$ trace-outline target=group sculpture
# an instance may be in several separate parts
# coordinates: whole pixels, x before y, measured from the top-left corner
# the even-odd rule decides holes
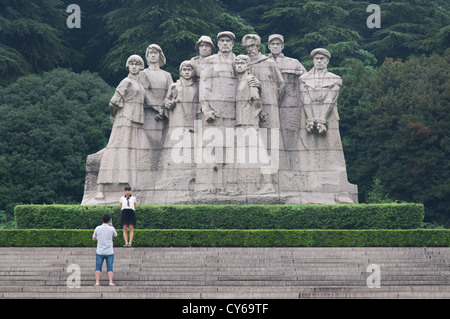
[[[178,81],[174,83],[170,74],[160,68],[167,62],[162,48],[155,44],[148,46],[145,56],[148,68],[140,56],[132,54],[125,63],[129,74],[118,86],[109,105],[113,126],[108,144],[104,149],[87,157],[85,190],[82,204],[115,204],[123,192],[124,186],[131,186],[140,204],[294,204],[317,203],[327,204],[357,203],[357,186],[348,182],[339,128],[337,101],[342,82],[340,77],[327,71],[327,65],[332,55],[325,49],[319,48],[310,52],[315,66],[308,72],[298,60],[283,56],[284,40],[283,35],[273,34],[268,39],[269,56],[261,54],[261,38],[254,34],[245,35],[241,42],[248,55],[235,55],[232,50],[237,37],[231,32],[225,31],[217,34],[217,50],[210,36],[201,36],[195,47],[199,55],[180,64]]]

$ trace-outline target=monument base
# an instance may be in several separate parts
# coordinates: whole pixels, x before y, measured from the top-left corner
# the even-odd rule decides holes
[[[179,191],[162,192],[157,190],[134,190],[133,193],[137,198],[138,205],[183,204],[191,204],[195,205],[204,204],[237,204],[256,205],[265,204],[269,205],[290,204],[352,204],[357,203],[357,193],[339,192],[341,193],[319,193],[307,192],[284,194],[246,195],[236,195],[232,196],[216,194],[205,195],[197,197],[195,196],[189,196],[187,192]],[[99,199],[95,199],[95,194],[85,194],[81,205],[118,205],[120,196],[123,196],[123,191],[108,192],[107,198]]]
[[[280,204],[349,204],[358,203],[358,196],[357,185],[352,184],[347,181],[346,171],[315,171],[303,172],[281,171],[273,175],[274,187],[271,191],[263,188],[253,192],[227,191],[216,185],[211,189],[199,189],[195,183],[195,175],[180,172],[177,177],[165,178],[160,178],[156,173],[153,185],[145,185],[138,187],[133,187],[133,195],[137,197],[137,205],[176,204],[265,204],[271,205]],[[120,196],[124,196],[124,184],[104,184],[103,189],[104,198],[98,198],[97,183],[97,176],[103,150],[88,156],[86,167],[87,172],[84,195],[81,205],[118,205]]]

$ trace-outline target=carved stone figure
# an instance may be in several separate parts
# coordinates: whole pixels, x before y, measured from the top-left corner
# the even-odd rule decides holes
[[[300,92],[299,77],[307,71],[298,60],[287,57],[283,54],[284,44],[284,37],[279,34],[271,34],[268,39],[268,47],[270,51],[269,57],[273,59],[280,70],[286,85],[285,92],[280,102],[280,120],[281,128],[284,144],[284,150],[289,158],[293,156],[296,149],[299,137],[300,121],[301,114],[300,109]]]
[[[264,122],[266,119],[262,113],[261,92],[261,84],[257,78],[250,73],[250,58],[246,55],[238,55],[235,61],[236,71],[238,75],[238,82],[236,96],[236,163],[235,167],[236,171],[238,192],[242,194],[254,194],[261,190],[261,165],[259,156],[260,147],[264,144],[260,141],[259,130],[259,126],[260,122]]]
[[[236,95],[236,126],[244,126],[259,127],[259,124],[262,118],[261,107],[262,109],[261,98],[261,84],[257,78],[249,72],[250,66],[250,60],[248,56],[243,55],[239,55],[236,59],[235,63],[238,76],[238,83]],[[257,83],[257,85],[252,85],[252,83]]]
[[[226,124],[230,126],[234,126],[235,114],[235,100],[236,84],[237,78],[234,67],[235,60],[235,56],[232,51],[236,37],[232,32],[225,31],[217,34],[217,44],[219,48],[218,53],[204,59],[202,72],[200,76],[199,99],[202,112],[208,122],[212,122],[216,119],[216,123]]]
[[[158,176],[160,170],[159,165],[160,155],[160,151],[163,141],[163,134],[167,121],[164,119],[165,109],[164,105],[167,92],[173,81],[170,73],[159,68],[166,64],[166,58],[160,46],[156,44],[150,44],[146,51],[146,58],[148,67],[140,73],[140,79],[146,91],[147,102],[144,106],[145,115],[144,128],[149,141],[150,147],[147,153],[146,160],[147,171],[139,176],[141,180],[139,184],[146,184],[148,188]]]
[[[327,133],[328,123],[328,119],[332,111],[334,111],[334,115],[338,121],[339,119],[336,108],[336,104],[340,89],[342,85],[342,81],[340,77],[327,71],[327,67],[331,54],[325,49],[320,48],[312,51],[311,53],[314,63],[313,69],[301,78],[301,85],[302,91],[301,98],[306,117],[306,130],[310,133],[317,132],[321,134]]]
[[[250,59],[250,71],[261,83],[261,89],[262,111],[268,114],[267,122],[265,122],[260,126],[264,127],[281,129],[280,128],[279,104],[285,92],[285,82],[280,71],[273,60],[260,52],[261,40],[258,35],[249,34],[244,36],[242,41],[242,45],[246,51]]]
[[[191,60],[194,66],[196,78],[200,77],[201,72],[203,63],[203,60],[207,57],[216,52],[216,49],[213,42],[212,43],[212,39],[208,36],[204,35],[200,37],[195,46],[196,51],[199,52],[199,56],[193,57]]]
[[[110,103],[111,116],[113,127],[107,147],[87,157],[85,192],[82,204],[115,204],[122,194],[124,185],[131,185],[141,204],[295,204],[316,203],[325,204],[357,202],[357,186],[348,182],[345,162],[340,135],[337,101],[342,83],[341,78],[326,69],[332,54],[321,47],[310,52],[315,66],[307,73],[299,61],[283,55],[284,37],[276,33],[269,37],[270,57],[260,53],[261,38],[253,34],[244,35],[241,43],[247,54],[236,57],[232,50],[237,37],[229,30],[217,34],[218,54],[210,37],[201,36],[196,45],[199,56],[180,64],[180,79],[174,84],[170,74],[160,68],[167,62],[162,49],[154,43],[147,47],[145,58],[149,67],[144,70],[144,61],[138,56],[129,57],[127,64],[130,75],[120,83]]]
[[[199,115],[198,92],[198,83],[194,80],[195,76],[194,64],[190,61],[183,61],[180,66],[180,79],[175,83],[170,86],[165,101],[166,114],[168,119],[167,131],[162,150],[162,172],[161,177],[156,186],[157,190],[165,190],[165,196],[168,192],[175,196],[188,196],[193,190],[193,184],[195,176],[194,149],[194,124]]]
[[[202,155],[197,165],[196,184],[195,190],[197,193],[224,194],[233,194],[236,190],[236,180],[234,167],[234,161],[226,161],[227,157],[234,152],[234,149],[228,149],[224,143],[223,140],[226,135],[226,128],[234,128],[236,119],[236,106],[235,97],[236,93],[237,77],[234,66],[235,62],[235,56],[232,51],[236,37],[232,32],[224,31],[217,34],[217,44],[219,51],[217,54],[208,57],[203,60],[203,68],[200,75],[199,92],[199,99],[201,110],[203,117],[202,125],[203,131],[211,133],[204,142],[206,147],[203,150]],[[199,132],[199,137],[203,139],[201,132]]]
[[[139,161],[143,151],[149,147],[146,136],[143,130],[144,116],[144,111],[143,107],[146,96],[144,88],[139,80],[139,73],[144,67],[144,62],[140,56],[132,55],[127,60],[126,66],[129,71],[128,77],[121,81],[112,98],[109,105],[113,126],[109,141],[103,153],[99,169],[97,182],[98,186],[98,191],[95,197],[97,199],[104,199],[104,188],[106,184],[121,185],[136,185],[139,172]]]
[[[341,77],[327,71],[327,66],[331,57],[330,51],[319,48],[312,51],[310,55],[315,65],[311,70],[300,77],[300,96],[304,112],[303,116],[304,120],[301,122],[300,151],[298,167],[300,171],[307,175],[307,186],[311,191],[323,193],[325,187],[330,193],[335,192],[335,200],[339,203],[352,203],[356,201],[353,195],[356,191],[355,186],[348,183],[345,162],[339,130],[339,117],[337,107],[337,100],[342,83]]]
[[[299,77],[307,71],[298,60],[284,56],[283,52],[284,46],[284,36],[277,34],[273,34],[269,36],[268,43],[268,47],[270,51],[269,57],[274,60],[282,75],[285,82],[285,92],[280,102],[280,107],[298,107],[299,89]]]
[[[286,158],[283,152],[283,141],[280,132],[281,127],[279,109],[279,104],[285,92],[285,83],[281,73],[273,60],[260,52],[261,44],[261,40],[259,36],[254,34],[248,34],[243,37],[242,41],[242,45],[250,59],[250,71],[261,83],[261,93],[262,111],[267,121],[259,123],[261,128],[268,128],[267,133],[268,137],[261,140],[265,143],[267,151],[276,149],[280,151],[279,155],[282,155],[276,160],[281,161],[276,165],[286,167]],[[277,167],[275,171],[271,170],[264,175],[264,183],[260,193],[276,193],[274,175],[280,167]]]
[[[165,108],[167,109],[166,113],[169,120],[168,130],[171,130],[175,128],[182,127],[188,130],[194,130],[194,122],[198,117],[200,112],[198,102],[198,85],[194,82],[195,72],[195,67],[193,61],[185,61],[180,64],[179,73],[180,71],[180,79],[175,83],[170,86],[165,101]]]

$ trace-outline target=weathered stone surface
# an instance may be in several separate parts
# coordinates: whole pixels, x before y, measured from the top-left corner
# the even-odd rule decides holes
[[[357,186],[348,182],[345,162],[339,130],[339,117],[336,104],[342,83],[340,77],[327,71],[327,65],[331,55],[327,50],[319,48],[310,52],[315,65],[308,73],[299,61],[283,56],[284,37],[277,34],[269,36],[270,57],[260,54],[261,39],[256,35],[245,35],[242,41],[248,56],[235,56],[232,51],[236,37],[229,30],[217,34],[218,54],[210,37],[199,37],[196,48],[200,55],[182,63],[180,67],[180,79],[174,84],[169,73],[160,69],[166,59],[161,48],[153,43],[146,51],[147,69],[138,64],[139,73],[129,68],[130,76],[119,85],[110,105],[122,106],[113,108],[116,116],[108,147],[87,157],[85,192],[82,204],[117,204],[125,185],[131,185],[139,204],[257,204],[357,203]]]

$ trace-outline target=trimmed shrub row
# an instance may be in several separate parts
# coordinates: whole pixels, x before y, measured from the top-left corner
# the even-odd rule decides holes
[[[410,230],[176,230],[136,230],[133,245],[139,247],[450,247],[450,230],[426,230],[422,229]],[[49,230],[24,229],[20,230],[0,230],[0,247],[96,247],[96,242],[92,241],[93,230]],[[120,231],[114,241],[114,245],[119,247],[123,246],[123,239]]]
[[[157,205],[153,206],[147,205],[138,206],[136,213],[137,221],[136,229],[413,229],[420,228],[424,218],[424,208],[422,204],[354,204],[352,205]],[[47,205],[21,205],[15,207],[15,218],[18,229],[93,229],[100,223],[101,217],[104,213],[108,213],[112,216],[114,225],[119,227],[120,217],[120,210],[118,206]]]

